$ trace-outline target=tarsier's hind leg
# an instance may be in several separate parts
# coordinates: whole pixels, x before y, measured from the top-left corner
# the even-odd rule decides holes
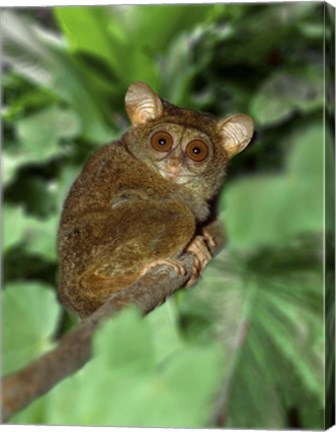
[[[170,202],[166,207],[153,201],[151,204],[136,201],[123,204],[105,214],[104,220],[100,217],[100,230],[102,234],[101,243],[81,273],[77,275],[76,288],[73,292],[76,297],[71,303],[76,306],[76,312],[83,316],[91,313],[106,301],[111,294],[121,290],[132,284],[136,280],[155,263],[165,262],[174,265],[174,260],[183,250],[194,234],[195,228],[194,216],[186,210],[184,204]],[[132,212],[128,211],[131,204]],[[82,305],[78,311],[78,304]]]

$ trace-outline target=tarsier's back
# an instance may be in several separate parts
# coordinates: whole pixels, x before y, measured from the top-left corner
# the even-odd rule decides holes
[[[101,148],[93,155],[72,187],[64,205],[59,233],[60,278],[59,297],[68,309],[82,317],[89,315],[104,303],[110,295],[129,286],[154,266],[162,263],[171,265],[179,272],[184,272],[177,258],[187,250],[195,255],[195,268],[189,283],[193,283],[210,258],[207,243],[206,223],[209,217],[209,205],[217,195],[223,181],[228,160],[247,146],[253,134],[253,122],[246,114],[233,115],[223,120],[207,115],[176,107],[160,98],[144,83],[136,82],[129,87],[126,96],[126,108],[132,125],[118,141]]]

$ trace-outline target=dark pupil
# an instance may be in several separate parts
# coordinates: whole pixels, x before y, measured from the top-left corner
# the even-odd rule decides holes
[[[159,145],[165,145],[166,143],[166,139],[162,138],[160,138],[158,142],[159,142]]]
[[[201,151],[202,150],[198,147],[193,147],[193,149],[192,150],[194,154],[199,154]]]

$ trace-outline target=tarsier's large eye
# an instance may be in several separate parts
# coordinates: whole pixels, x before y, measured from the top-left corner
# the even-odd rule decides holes
[[[199,139],[197,139],[188,143],[187,147],[186,148],[186,153],[189,158],[195,161],[200,162],[204,160],[205,160],[209,153],[209,150],[207,144],[203,141]]]
[[[173,144],[173,139],[171,135],[168,132],[164,131],[160,131],[155,133],[154,133],[152,137],[151,138],[151,144],[153,148],[157,151],[162,152],[166,152],[170,150]]]

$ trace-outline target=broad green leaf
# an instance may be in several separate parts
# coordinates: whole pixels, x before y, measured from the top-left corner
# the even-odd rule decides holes
[[[33,109],[34,110],[40,109],[49,105],[57,103],[58,98],[45,88],[43,87],[38,87],[28,82],[12,70],[9,70],[7,74],[3,78],[3,82],[4,92],[7,96],[2,111],[2,116],[6,123],[15,122],[17,118],[22,117],[23,113],[28,112]]]
[[[22,411],[18,412],[18,413],[9,419],[8,424],[21,425],[44,425],[48,423],[48,416],[47,412],[48,405],[47,400],[48,402],[48,395],[39,398],[32,402],[27,408]]]
[[[28,252],[35,255],[39,255],[48,260],[52,261],[56,261],[56,243],[59,218],[57,215],[44,220],[32,218],[28,218],[26,222],[26,227],[24,235],[24,249]]]
[[[157,74],[156,66],[152,54],[144,50],[142,44],[143,34],[137,33],[136,27],[132,23],[128,10],[133,8],[128,6],[124,7],[78,7],[55,8],[56,17],[68,40],[72,49],[76,52],[87,52],[99,57],[106,62],[111,72],[111,78],[117,77],[118,81],[123,83],[125,88],[131,81],[138,80],[144,80],[150,83],[156,80]],[[125,56],[125,52],[130,52],[131,54]]]
[[[323,24],[320,14],[316,13],[316,5],[301,2],[288,4],[275,4],[268,8],[259,7],[254,4],[245,4],[241,9],[235,5],[222,5],[222,15],[216,24],[212,44],[206,36],[202,41],[203,49],[202,56],[208,56],[213,59],[211,65],[206,67],[204,73],[208,74],[217,71],[217,80],[225,82],[227,78],[226,74],[232,72],[235,79],[241,86],[252,83],[256,79],[260,79],[268,68],[272,71],[278,66],[277,61],[273,64],[272,56],[279,56],[280,64],[285,63],[285,68],[295,63],[302,71],[304,59],[297,54],[293,48],[293,42],[295,38],[295,46],[300,48],[300,52],[308,50],[306,40],[302,39],[299,24],[306,19],[310,20],[315,13],[314,20],[322,30]],[[323,50],[321,38],[319,48],[314,47],[320,56]],[[232,33],[228,35],[225,31],[230,25],[234,26]],[[286,52],[285,61],[281,63],[282,51]],[[254,96],[255,90],[253,86],[250,95]],[[262,29],[267,29],[267,39]],[[214,76],[208,76],[208,81],[212,81]],[[310,64],[312,59],[308,59],[306,65]],[[320,65],[324,61],[320,57]],[[253,72],[248,68],[253,66]]]
[[[145,373],[152,369],[153,365],[153,349],[149,329],[147,322],[140,326],[140,314],[132,310],[127,313],[122,314],[116,319],[111,320],[105,324],[103,329],[97,335],[95,339],[94,348],[95,352],[101,352],[105,354],[99,358],[105,363],[105,367],[109,367],[113,370],[122,369],[126,367],[129,372]],[[107,351],[105,344],[108,337],[110,346]]]
[[[17,121],[16,126],[18,142],[13,150],[8,149],[4,154],[3,159],[5,170],[5,181],[8,183],[13,179],[19,167],[31,163],[41,163],[65,154],[67,150],[59,145],[60,140],[73,138],[79,134],[80,130],[80,125],[78,117],[73,111],[60,109],[56,106],[52,106]]]
[[[182,301],[179,310],[182,315],[182,320],[185,314],[188,319],[184,320],[185,324],[184,329],[189,337],[205,343],[216,334],[219,328],[221,332],[221,341],[228,363],[234,351],[242,319],[247,312],[245,308],[246,298],[246,294],[244,290],[244,282],[239,273],[239,260],[229,259],[228,252],[224,250],[214,259],[204,271],[202,279],[198,282],[197,287],[193,290],[183,292]]]
[[[102,327],[95,338],[95,358],[84,369],[55,388],[48,399],[49,409],[49,420],[51,424],[58,423],[89,425],[155,427],[200,427],[206,424],[210,410],[211,399],[215,391],[222,363],[221,354],[212,342],[207,347],[183,344],[174,352],[168,353],[156,363],[154,351],[158,345],[152,341],[163,336],[166,332],[156,334],[153,322],[149,323],[137,313],[128,310],[123,312]],[[76,405],[70,402],[76,397]]]
[[[297,177],[302,178],[306,181],[310,180],[315,183],[317,182],[317,187],[320,188],[323,180],[324,169],[323,165],[324,149],[324,140],[323,121],[321,117],[321,122],[298,128],[293,135],[289,138],[289,142],[292,146],[288,156],[287,164],[289,173]]]
[[[108,27],[114,24],[119,34],[120,32],[120,25],[117,19],[113,20],[109,13],[109,8],[96,6],[92,7],[73,7],[59,7],[55,8],[55,15],[63,32],[72,50],[81,50],[93,53],[115,66],[118,60],[115,56],[115,49],[109,38]]]
[[[127,60],[131,62],[133,73],[128,75],[130,81],[139,79],[144,80],[153,85],[156,86],[158,82],[165,80],[166,71],[164,65],[166,64],[168,76],[170,67],[165,59],[170,59],[169,63],[176,61],[176,56],[173,52],[169,52],[170,46],[177,45],[176,40],[181,37],[180,43],[182,52],[188,46],[187,39],[183,39],[182,35],[203,23],[206,23],[214,7],[213,5],[148,5],[144,6],[132,6],[127,8],[124,12],[124,24],[128,31],[132,36],[132,44],[129,48],[134,50],[134,42],[137,48],[132,56]],[[175,74],[174,80],[180,76],[181,83],[177,83],[178,87],[184,84],[182,82],[188,78],[183,75],[188,75],[191,69],[190,62],[187,64],[184,59],[186,68],[182,74]],[[161,74],[157,67],[149,69],[150,63],[160,65],[163,61],[163,69],[161,66]]]
[[[29,116],[19,120],[15,123],[17,136],[17,142],[13,149],[9,148],[5,150],[3,155],[4,177],[5,184],[9,184],[14,179],[18,169],[31,163],[42,163],[66,154],[70,149],[60,146],[60,141],[75,138],[80,132],[81,128],[79,119],[74,111],[62,109],[53,105]],[[41,183],[39,179],[29,179],[31,184],[33,181]]]
[[[292,142],[292,148],[289,153],[287,162],[288,178],[289,184],[291,188],[289,197],[291,212],[293,215],[293,227],[298,231],[310,230],[315,231],[321,231],[324,227],[323,201],[324,187],[324,145],[325,147],[323,128],[322,117],[321,122],[312,124],[308,127],[299,128],[289,141]],[[292,187],[297,184],[299,187]]]
[[[166,397],[159,406],[160,411],[156,414],[156,418],[151,421],[152,426],[163,423],[163,427],[204,427],[208,424],[213,408],[213,399],[217,391],[219,380],[222,376],[225,362],[221,352],[212,344],[206,347],[202,345],[192,347],[185,349],[174,357],[163,371],[162,382],[169,389],[171,394]],[[170,410],[170,416],[167,415],[167,410]],[[173,408],[179,405],[179,409]],[[192,363],[197,361],[197,365]],[[160,420],[165,417],[164,421]]]
[[[153,340],[155,360],[156,364],[159,364],[172,355],[177,351],[183,350],[183,342],[181,339],[178,327],[178,316],[172,299],[168,299],[161,307],[157,308],[148,315],[146,319],[153,335],[154,335]]]
[[[305,71],[305,74],[296,72],[281,71],[277,71],[266,80],[262,87],[251,102],[251,114],[258,123],[262,125],[272,125],[288,119],[296,110],[304,111],[311,111],[318,108],[322,109],[323,103],[323,81],[322,68]]]
[[[285,411],[282,403],[281,396],[277,391],[276,387],[270,378],[269,372],[258,360],[252,350],[257,347],[247,342],[240,347],[239,355],[236,360],[235,371],[228,392],[230,396],[228,400],[227,411],[227,427],[232,427],[243,429],[280,429],[285,427]]]
[[[19,158],[15,156],[15,157],[12,156],[3,152],[2,157],[2,166],[3,170],[2,174],[2,178],[4,186],[6,186],[11,183],[11,182],[15,177],[17,170],[22,163],[23,165],[24,157]]]
[[[170,45],[167,53],[162,58],[160,62],[161,78],[160,93],[165,99],[173,101],[177,105],[185,106],[190,99],[191,94],[190,90],[192,79],[195,75],[197,66],[193,60],[191,51],[189,46],[190,42],[190,34],[183,34],[182,36],[176,37]],[[174,81],[174,86],[171,86],[172,81]]]
[[[3,373],[7,374],[16,370],[24,366],[32,360],[50,348],[52,343],[51,338],[56,328],[60,312],[60,305],[56,302],[55,294],[50,287],[44,284],[35,282],[22,281],[6,285],[2,295],[3,299]]]
[[[3,248],[4,252],[8,251],[12,247],[20,245],[30,253],[40,255],[47,259],[54,261],[56,258],[56,238],[58,226],[58,216],[49,217],[48,219],[42,219],[30,216],[29,216],[23,211],[22,207],[15,207],[6,205],[4,208],[4,243]]]
[[[284,174],[274,175],[257,175],[248,177],[236,182],[224,192],[223,197],[227,209],[224,216],[229,236],[230,245],[234,247],[246,247],[250,248],[256,245],[274,245],[288,242],[293,236],[310,231],[322,232],[323,226],[323,138],[321,125],[317,123],[299,130],[294,136],[287,139],[292,145],[287,162],[287,170]]]
[[[67,38],[72,49],[76,52],[88,52],[103,59],[111,69],[111,75],[117,77],[125,86],[135,80],[143,80],[156,87],[159,77],[157,65],[158,61],[158,55],[167,50],[171,42],[182,33],[186,32],[199,23],[206,22],[214,6],[201,6],[148,5],[144,6],[80,7],[55,8],[56,17]]]
[[[2,13],[3,41],[3,52],[5,61],[20,75],[36,85],[40,85],[49,90],[51,94],[70,105],[80,116],[84,136],[89,138],[96,142],[103,142],[109,140],[113,134],[112,128],[107,125],[102,113],[99,108],[100,103],[89,82],[85,81],[78,65],[66,50],[64,45],[58,38],[52,37],[46,32],[37,27],[18,14],[6,10]]]
[[[22,241],[26,227],[26,217],[22,207],[15,207],[4,205],[3,208],[3,221],[4,225],[3,234],[3,251],[5,252]]]
[[[17,122],[17,131],[18,137],[22,145],[22,153],[28,162],[39,162],[62,154],[62,150],[58,146],[59,140],[63,138],[73,138],[79,134],[80,130],[80,125],[78,117],[74,112],[63,110],[55,106],[52,106]]]
[[[37,36],[32,24],[25,21],[16,14],[7,10],[2,12],[3,47],[3,53],[5,61],[7,61],[17,70],[21,72],[30,80],[35,83],[41,84],[47,87],[51,87],[53,81],[51,64],[53,64],[53,59],[51,54]]]
[[[213,10],[214,5],[149,5],[145,6],[137,6],[129,7],[125,15],[125,19],[129,20],[130,27],[134,29],[134,35],[142,38],[137,40],[143,46],[156,53],[166,49],[176,36],[189,31],[197,25],[206,23]]]
[[[124,72],[124,67],[125,57],[124,55],[125,49],[129,49],[125,26],[122,25],[122,16],[117,8],[93,6],[94,7],[58,7],[54,10],[56,18],[70,46],[70,50],[89,53],[99,57],[107,63],[112,70],[111,73],[116,75],[121,79]]]
[[[225,214],[226,225],[229,233],[230,245],[238,247],[251,247],[258,244],[275,244],[287,239],[292,234],[291,229],[291,211],[290,204],[288,200],[289,184],[287,179],[281,176],[258,176],[242,180],[228,188],[225,195],[227,211]]]
[[[282,301],[276,296],[267,295],[264,291],[263,298],[265,304],[261,313],[260,325],[264,330],[264,338],[269,337],[283,355],[295,369],[306,389],[317,396],[322,406],[323,400],[324,388],[323,384],[324,376],[324,363],[321,353],[323,350],[323,345],[316,337],[319,333],[322,337],[323,327],[323,315],[321,310],[320,315],[313,315],[308,311],[300,310],[296,304],[292,304],[287,301]],[[322,292],[322,278],[319,279],[319,285]],[[263,333],[259,328],[259,337],[262,337]],[[293,335],[288,339],[288,334]]]
[[[196,289],[185,292],[181,308],[183,321],[196,322],[206,316],[212,323],[212,327],[208,333],[208,341],[214,333],[222,341],[226,354],[226,362],[224,372],[224,380],[221,385],[222,396],[226,402],[227,427],[238,427],[248,429],[286,427],[285,411],[288,406],[307,406],[310,400],[316,406],[321,408],[323,403],[324,379],[323,302],[323,275],[319,247],[320,243],[313,239],[311,242],[300,241],[277,249],[273,248],[257,253],[233,253],[225,250],[210,263]],[[195,332],[191,324],[188,331]]]

